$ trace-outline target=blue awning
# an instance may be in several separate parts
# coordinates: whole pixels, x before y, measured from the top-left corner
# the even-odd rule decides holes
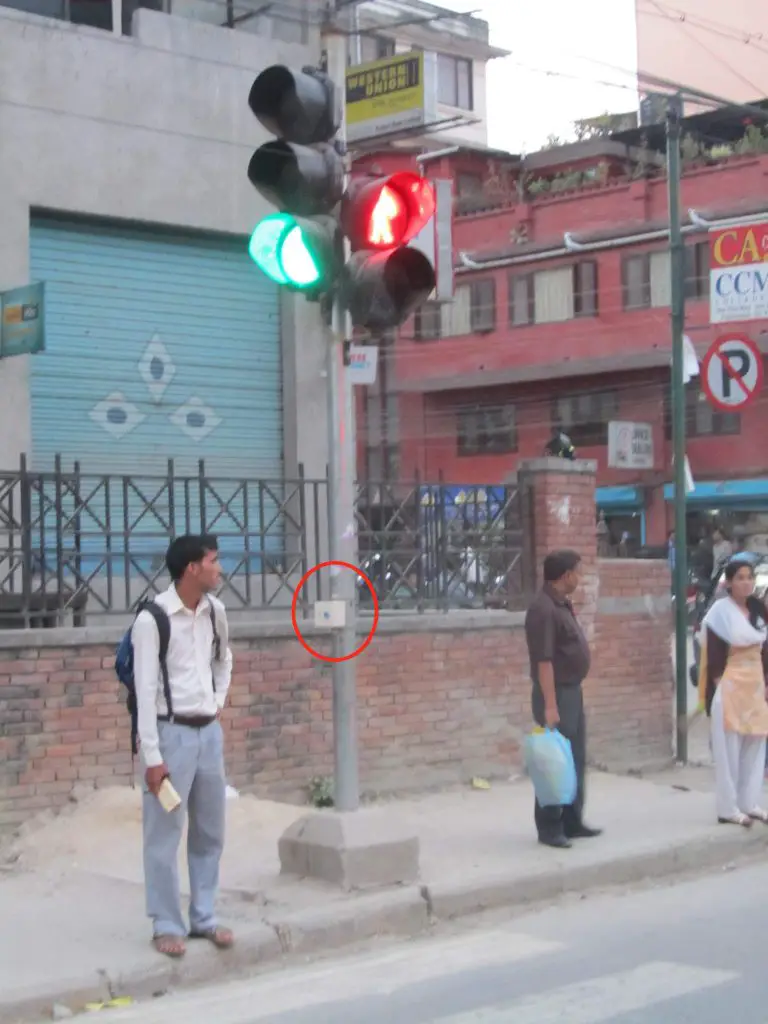
[[[613,487],[601,487],[596,489],[595,496],[596,505],[604,511],[624,509],[641,509],[644,505],[643,488],[630,486],[615,486]]]
[[[768,478],[753,478],[739,480],[717,481],[707,481],[696,483],[694,490],[687,495],[687,504],[704,505],[713,508],[738,505],[744,507],[759,508],[763,507],[768,508]],[[664,488],[664,500],[670,502],[674,500],[674,484],[667,484]]]

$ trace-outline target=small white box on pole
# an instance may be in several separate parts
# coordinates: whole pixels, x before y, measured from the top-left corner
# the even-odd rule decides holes
[[[339,628],[343,628],[346,624],[346,606],[344,601],[338,600],[330,600],[328,601],[318,601],[314,603],[314,619],[316,628],[326,628],[330,629]]]

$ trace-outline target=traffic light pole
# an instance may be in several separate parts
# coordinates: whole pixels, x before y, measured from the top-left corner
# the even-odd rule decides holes
[[[358,558],[355,507],[356,453],[353,389],[346,363],[347,343],[352,338],[352,322],[337,298],[333,304],[326,353],[328,409],[329,489],[329,558],[333,561],[343,561],[356,566]],[[334,805],[338,811],[355,811],[359,806],[359,790],[356,681],[355,659],[333,662],[334,792]],[[356,608],[357,575],[350,570],[331,567],[331,599],[345,603],[344,627],[333,631],[332,650],[333,658],[344,658],[358,647]],[[327,73],[343,96],[347,63],[347,35],[328,31],[324,37]],[[336,138],[344,142],[347,130],[344,123]],[[345,241],[345,257],[350,255]]]
[[[671,398],[673,433],[675,552],[674,585],[675,611],[676,754],[678,762],[685,764],[688,759],[687,668],[688,658],[687,585],[686,456],[686,415],[684,373],[685,277],[684,248],[680,217],[680,153],[682,100],[679,94],[669,98],[666,126],[671,291],[672,368],[671,379]]]

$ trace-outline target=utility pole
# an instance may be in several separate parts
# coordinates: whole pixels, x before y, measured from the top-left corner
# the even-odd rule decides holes
[[[688,757],[687,673],[688,649],[687,595],[686,450],[686,401],[684,377],[685,281],[685,257],[680,215],[680,189],[681,169],[680,156],[681,122],[683,111],[682,96],[678,93],[668,99],[666,127],[670,256],[672,361],[671,382],[671,400],[673,435],[675,559],[674,582],[675,615],[676,753],[678,762],[686,764]]]
[[[434,266],[424,254],[408,245],[435,213],[435,195],[430,183],[410,171],[357,183],[349,182],[344,111],[348,38],[359,33],[350,0],[340,0],[322,28],[322,68],[295,69],[274,64],[261,71],[251,87],[248,102],[251,112],[274,138],[254,151],[247,167],[250,182],[278,211],[260,219],[249,240],[248,253],[263,273],[276,284],[321,303],[328,403],[328,497],[329,559],[352,567],[331,566],[332,641],[335,786],[334,802],[338,811],[355,811],[359,806],[356,673],[357,609],[356,451],[352,379],[348,366],[353,324],[377,337],[383,331],[402,325],[433,291],[436,281]],[[338,23],[341,16],[352,28]]]
[[[355,501],[356,463],[355,420],[353,388],[347,366],[349,345],[352,337],[352,321],[336,295],[333,302],[330,329],[327,338],[326,366],[327,374],[329,475],[328,489],[329,560],[358,565]],[[332,662],[332,681],[334,744],[334,805],[338,811],[355,811],[359,806],[356,670],[355,659]],[[356,576],[351,570],[331,567],[331,600],[343,602],[345,610],[343,627],[332,632],[332,653],[334,658],[343,658],[353,652],[357,645]],[[323,38],[327,73],[343,98],[345,91],[348,37],[331,25],[326,27]],[[336,138],[345,147],[346,123],[345,119]],[[345,240],[345,262],[349,257],[349,245]]]

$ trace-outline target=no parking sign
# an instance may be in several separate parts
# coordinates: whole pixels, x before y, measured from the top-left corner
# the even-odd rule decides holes
[[[763,359],[757,346],[746,334],[734,332],[720,336],[709,349],[702,364],[701,378],[704,391],[711,404],[720,411],[731,412],[739,411],[753,401],[762,387],[763,377]]]

